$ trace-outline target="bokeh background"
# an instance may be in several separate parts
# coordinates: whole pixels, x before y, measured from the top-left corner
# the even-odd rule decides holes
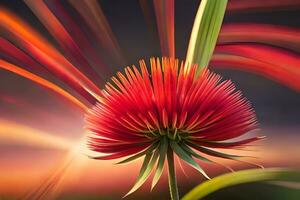
[[[57,199],[120,199],[132,186],[138,173],[141,160],[123,165],[114,165],[115,161],[100,161],[88,159],[82,152],[82,148],[75,149],[71,156],[68,150],[69,145],[78,142],[84,133],[83,113],[63,99],[28,80],[4,70],[0,70],[0,195],[0,199],[19,199],[38,192],[50,188],[46,196]],[[260,123],[260,129],[253,134],[267,135],[267,139],[250,148],[250,153],[260,158],[252,160],[267,167],[288,167],[300,169],[300,93],[285,86],[261,76],[251,73],[234,70],[211,68],[221,74],[227,79],[231,79],[235,84],[252,103]],[[155,30],[150,30],[146,22],[138,0],[101,0],[99,2],[125,57],[124,66],[119,66],[112,58],[106,58],[111,71],[105,72],[98,69],[108,80],[110,76],[127,65],[136,64],[141,57],[147,60],[152,56],[161,56],[158,37]],[[300,29],[300,3],[290,6],[262,7],[226,12],[224,24],[240,22],[249,22],[282,25]],[[299,192],[290,188],[284,188],[285,192],[277,195],[278,186],[265,184],[249,184],[219,191],[206,199],[299,199]],[[194,19],[200,0],[175,0],[175,23],[176,57],[184,60]],[[23,1],[19,0],[1,0],[1,5],[13,12],[31,25],[56,46],[55,41],[45,28]],[[153,191],[149,194],[150,187],[148,183],[137,192],[125,199],[168,199],[167,181],[164,177]],[[187,177],[178,169],[180,193],[183,194],[204,180],[197,172],[190,168],[186,168]],[[226,170],[214,165],[203,164],[209,175],[213,176],[226,172]],[[225,161],[235,169],[251,168],[248,165]],[[71,90],[53,77],[46,77],[67,90]],[[65,7],[73,12],[67,1],[62,1]],[[106,49],[99,49],[99,54],[103,53]],[[39,138],[40,134],[47,135]],[[17,128],[12,131],[11,127]],[[36,139],[27,139],[32,137]]]

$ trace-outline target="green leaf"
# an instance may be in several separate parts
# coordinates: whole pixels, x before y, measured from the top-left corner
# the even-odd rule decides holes
[[[221,166],[233,172],[234,170],[230,167],[218,162],[211,160],[200,155],[194,151],[193,150],[193,149],[189,147],[189,146],[184,143],[183,142],[181,147],[184,149],[185,149],[185,151],[190,153],[190,155],[203,161],[213,163]]]
[[[187,145],[185,143],[181,143],[180,146],[190,155],[203,161],[208,162],[212,162],[212,161],[206,158],[201,156],[201,155],[198,154],[194,151]]]
[[[255,166],[261,168],[265,168],[262,165],[252,162],[239,159],[240,158],[256,158],[252,156],[242,156],[230,154],[223,153],[221,152],[206,148],[191,142],[187,142],[188,145],[201,152],[211,156],[234,160],[240,162],[241,162]],[[232,169],[224,165],[223,166],[232,171]]]
[[[214,50],[220,30],[224,16],[226,8],[227,2],[229,0],[202,0],[199,7],[194,23],[190,38],[186,60],[189,64],[193,63],[198,64],[197,75],[199,75],[202,69],[208,66],[210,60]]]
[[[170,145],[173,150],[180,158],[186,162],[191,166],[200,172],[204,176],[208,179],[210,179],[206,173],[204,171],[192,157],[184,150],[174,141],[172,141],[171,140]]]
[[[121,164],[129,162],[139,158],[148,153],[152,153],[154,149],[158,146],[158,144],[160,143],[157,142],[153,143],[150,147],[143,151],[139,153],[125,159],[115,164]]]
[[[154,188],[161,176],[163,171],[164,163],[168,147],[168,142],[166,137],[163,137],[163,138],[160,144],[159,151],[159,159],[155,173],[155,175],[154,175],[151,187],[151,191]]]
[[[238,172],[229,173],[216,177],[201,184],[197,186],[185,195],[181,200],[196,200],[201,199],[214,192],[223,188],[240,184],[247,183],[255,182],[270,181],[283,181],[300,182],[300,171],[296,171],[285,169],[277,169],[272,168],[268,169],[255,169],[238,171]]]
[[[143,164],[141,168],[140,173],[136,181],[136,182],[132,188],[124,197],[125,197],[134,192],[139,188],[140,188],[145,181],[146,181],[149,176],[154,165],[158,158],[159,152],[157,148],[156,151],[153,153],[147,153],[144,160]],[[151,161],[150,159],[151,157]]]
[[[205,154],[213,156],[218,157],[229,159],[232,159],[246,157],[250,157],[248,156],[238,156],[240,155],[227,154],[213,150],[206,148],[205,148],[194,143],[188,142],[188,145],[201,152],[205,153]]]

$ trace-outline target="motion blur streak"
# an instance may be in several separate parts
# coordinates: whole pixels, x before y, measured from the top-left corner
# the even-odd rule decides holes
[[[2,144],[5,143],[10,144],[15,143],[23,145],[27,145],[31,146],[47,148],[54,149],[63,150],[67,150],[73,147],[75,143],[71,141],[62,137],[56,136],[53,134],[44,132],[27,126],[12,122],[4,120],[0,118],[0,140]]]
[[[83,157],[82,153],[88,153],[88,151],[85,146],[85,138],[83,137],[77,144],[73,144],[73,146],[70,146],[69,150],[67,154],[63,160],[47,175],[45,180],[43,180],[43,182],[37,186],[31,191],[22,198],[22,199],[27,200],[47,200],[56,199],[60,192],[63,186],[63,181],[66,176],[72,167],[74,171],[74,166],[80,166],[80,168],[85,165],[86,165],[87,158]]]
[[[45,180],[36,188],[34,188],[32,192],[29,192],[26,196],[21,199],[25,200],[45,200],[56,199],[54,198],[58,195],[57,191],[60,185],[67,170],[70,166],[72,162],[72,160],[66,160],[64,163],[55,170],[49,174]]]
[[[31,0],[26,0],[25,2],[32,10],[35,14],[45,26],[52,35],[64,50],[74,63],[78,63],[78,66],[81,66],[81,70],[87,75],[90,75],[90,78],[100,84],[103,83],[99,76],[90,65],[88,61],[84,56],[82,51],[77,45],[74,41],[73,39],[63,26],[48,8],[42,0],[33,1]],[[102,62],[100,66],[103,66]]]
[[[260,0],[231,0],[228,3],[228,7],[226,8],[230,11],[242,11],[247,10],[245,11],[252,10],[256,11],[260,10],[264,10],[268,9],[273,10],[277,8],[278,9],[288,9],[292,8],[297,5],[300,5],[300,1],[298,0],[264,0],[262,4],[262,1]]]
[[[5,61],[1,59],[0,60],[0,68],[4,69],[17,74],[26,78],[32,81],[37,83],[42,86],[51,90],[57,93],[68,100],[75,105],[84,111],[85,111],[89,108],[86,106],[81,102],[73,96],[58,86],[36,75],[18,67]]]
[[[286,85],[287,86],[292,88],[297,91],[300,91],[299,82],[299,75],[298,77],[293,74],[286,72],[285,69],[281,68],[274,68],[274,65],[271,65],[254,59],[248,58],[242,56],[223,54],[214,54],[210,63],[210,66],[214,68],[223,68],[236,69],[253,73],[256,73],[276,81]],[[282,76],[284,73],[285,77]],[[290,77],[287,75],[291,75]]]
[[[18,18],[11,13],[1,8],[0,9],[0,16],[2,20],[1,26],[10,33],[15,36],[20,45],[33,55],[33,56],[53,73],[71,86],[84,97],[90,101],[90,102],[94,103],[94,99],[84,88],[90,88],[90,90],[97,94],[101,94],[100,89],[93,83],[83,74],[77,69],[64,57],[57,51],[38,34],[27,25]]]
[[[218,39],[218,44],[237,43],[246,42],[267,44],[270,45],[286,48],[299,52],[300,52],[300,30],[297,28],[292,28],[283,26],[266,24],[242,23],[226,24],[222,26],[221,32]]]
[[[0,44],[1,58],[2,58],[7,61],[20,67],[25,68],[29,71],[31,71],[42,75],[47,77],[48,76],[50,75],[49,71],[48,71],[42,66],[35,61],[27,54],[7,40],[5,38],[1,37],[0,38]]]
[[[104,14],[100,5],[97,1],[98,0],[81,1],[73,0],[69,0],[70,3],[77,11],[83,18],[94,34],[95,38],[106,50],[111,55],[114,60],[118,61],[118,65],[124,65],[125,63],[125,59],[122,52],[120,47],[108,22]]]
[[[300,91],[300,59],[298,55],[285,50],[264,45],[218,45],[215,50],[215,54],[210,64],[211,66],[216,67],[226,67],[258,73],[288,86],[296,90],[296,91]]]
[[[157,32],[156,28],[155,13],[153,11],[151,6],[152,2],[153,1],[143,0],[139,0],[139,3],[144,16],[145,21],[147,28],[147,29],[150,33],[150,35],[151,41],[155,42],[159,41]]]
[[[162,56],[167,56],[173,58],[175,58],[175,49],[174,28],[174,0],[169,0],[163,1],[159,0],[155,0],[153,1],[155,10],[156,17],[159,36],[161,49],[162,53]]]

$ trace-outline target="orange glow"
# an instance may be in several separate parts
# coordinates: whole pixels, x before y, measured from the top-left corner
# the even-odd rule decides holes
[[[53,37],[60,45],[64,50],[64,51],[71,59],[74,63],[78,63],[82,70],[94,80],[100,84],[104,82],[99,76],[96,71],[92,68],[88,59],[87,60],[82,50],[65,28],[53,13],[48,8],[44,1],[40,0],[26,0],[25,2],[32,10],[52,35]],[[88,54],[92,54],[96,58],[97,56],[93,50],[93,49],[89,49]],[[102,67],[104,64],[98,60],[97,64]],[[88,49],[86,44],[83,49]]]
[[[32,146],[51,148],[57,149],[64,150],[70,149],[73,145],[74,143],[71,141],[61,137],[32,128],[21,124],[3,120],[4,119],[0,119],[0,133],[1,143],[17,143]]]
[[[126,193],[135,180],[139,168],[141,164],[141,159],[131,163],[120,165],[113,165],[118,161],[102,161],[89,159],[87,156],[83,155],[78,152],[77,157],[73,159],[72,163],[64,176],[60,182],[59,186],[64,192],[73,193],[79,192],[85,194],[95,194],[102,195],[116,193],[121,196]],[[50,166],[43,163],[43,158],[40,158],[37,164],[32,166],[32,162],[25,162],[25,160],[33,160],[33,157],[25,158],[20,158],[16,160],[12,158],[9,162],[9,166],[5,165],[1,167],[0,182],[0,193],[22,194],[30,188],[36,189],[38,186],[62,167],[68,156],[64,156],[59,158],[55,158],[55,160],[59,159],[57,166]],[[277,167],[300,167],[300,155],[296,153],[300,151],[299,145],[297,145],[297,140],[298,142],[300,137],[296,136],[284,139],[278,135],[265,141],[263,146],[259,147],[255,147],[255,151],[247,152],[244,154],[260,157],[260,159],[251,159],[251,161],[261,163],[266,167],[270,166]],[[186,170],[188,178],[184,178],[177,164],[177,169],[179,173],[179,182],[182,184],[192,181],[200,182],[205,179],[193,169]],[[226,171],[223,167],[212,164],[206,164],[202,161],[201,165],[205,169],[209,169],[209,175],[213,177],[216,175]],[[237,163],[238,162],[221,159],[217,159],[223,164],[229,166],[236,170],[244,168],[249,168],[249,165]],[[162,180],[159,184],[163,187],[155,191],[161,192],[165,186],[166,176],[164,175]],[[149,191],[150,187],[148,183],[143,189]],[[292,159],[285,155],[292,155]],[[17,166],[22,165],[22,170]],[[31,181],[28,183],[29,177]],[[52,158],[47,158],[53,160],[53,155]],[[282,132],[284,135],[286,132]],[[9,174],[13,172],[13,175]]]
[[[10,71],[26,78],[32,81],[37,83],[42,86],[51,90],[57,93],[62,96],[81,109],[85,111],[89,108],[86,106],[76,98],[58,86],[36,75],[18,67],[5,61],[1,59],[0,60],[0,68]]]
[[[50,70],[57,74],[58,77],[62,78],[75,88],[77,92],[84,91],[87,93],[84,88],[90,88],[90,90],[97,94],[101,94],[101,90],[76,68],[51,45],[46,41],[36,32],[29,26],[24,22],[16,16],[2,8],[0,10],[1,26],[15,36],[22,46],[23,46],[30,52],[41,62]]]

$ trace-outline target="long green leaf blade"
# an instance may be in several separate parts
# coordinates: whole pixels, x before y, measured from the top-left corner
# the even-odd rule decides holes
[[[189,64],[193,63],[198,64],[197,75],[199,75],[202,69],[208,65],[216,45],[217,40],[218,36],[224,16],[226,8],[227,2],[229,0],[202,0],[199,7],[194,23],[192,31],[190,38],[186,60]]]
[[[158,158],[159,152],[157,149],[154,153],[150,153],[146,154],[145,159],[145,160],[140,171],[140,173],[136,181],[136,182],[132,188],[124,197],[125,197],[134,192],[139,188],[140,188],[145,181],[146,181],[149,176],[154,165]],[[151,161],[150,159],[151,157]]]
[[[188,142],[188,145],[201,152],[205,153],[205,154],[213,156],[218,157],[229,159],[241,158],[246,157],[250,157],[248,156],[241,156],[232,154],[228,154],[213,150],[203,147],[194,143]]]
[[[204,176],[208,179],[210,179],[208,175],[205,172],[192,157],[179,146],[175,141],[171,141],[170,144],[171,147],[176,154],[183,160],[191,166],[200,172]]]
[[[181,143],[180,146],[188,153],[192,156],[206,162],[212,162],[212,161],[198,154],[194,151],[187,145],[183,143]]]
[[[223,188],[240,184],[247,183],[255,182],[270,181],[283,181],[300,182],[300,171],[294,171],[286,169],[277,169],[272,168],[268,169],[255,169],[238,171],[238,172],[229,173],[216,177],[201,184],[197,186],[185,195],[181,200],[196,200],[201,199],[214,192]]]
[[[145,150],[139,153],[125,159],[115,164],[121,164],[129,162],[139,158],[148,153],[152,153],[154,149],[158,146],[158,145],[160,143],[156,142],[153,144]]]
[[[165,159],[167,152],[168,146],[168,142],[166,137],[164,137],[161,142],[159,149],[159,159],[153,180],[151,186],[151,191],[154,188],[160,178],[162,174],[164,165]]]
[[[230,167],[223,164],[209,159],[202,156],[197,153],[190,147],[184,143],[182,143],[181,146],[184,150],[185,148],[185,151],[190,153],[190,155],[192,155],[194,157],[203,161],[213,163],[221,166],[233,172],[234,170]]]
[[[201,146],[194,143],[188,142],[187,143],[188,145],[201,152],[211,156],[218,157],[226,159],[234,160],[240,162],[246,163],[260,168],[265,168],[262,165],[252,162],[244,160],[239,159],[242,158],[256,158],[252,156],[242,156],[230,154],[228,154],[217,151],[207,148]],[[232,171],[232,169],[227,167],[224,164],[224,166]]]

